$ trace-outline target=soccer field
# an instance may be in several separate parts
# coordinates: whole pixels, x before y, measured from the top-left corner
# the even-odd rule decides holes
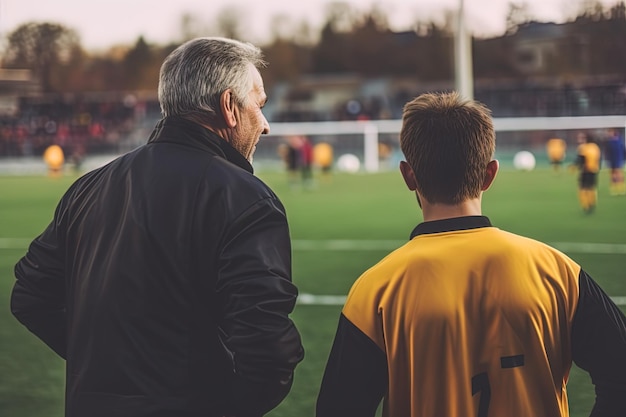
[[[308,189],[290,186],[286,174],[279,172],[259,172],[259,176],[275,190],[287,209],[293,240],[293,276],[302,296],[292,316],[301,332],[306,351],[305,359],[297,368],[294,386],[286,400],[269,415],[273,417],[306,417],[314,415],[314,404],[343,299],[354,280],[364,271],[393,249],[407,241],[410,231],[422,219],[414,196],[405,187],[398,172],[372,174],[335,174],[327,178],[316,177],[315,187]],[[544,241],[561,249],[582,265],[624,309],[626,305],[626,197],[610,197],[608,190],[608,172],[601,172],[598,209],[591,215],[583,214],[577,203],[575,174],[564,171],[556,174],[546,166],[530,172],[519,172],[504,168],[483,199],[484,212],[495,226]],[[9,296],[13,281],[13,266],[26,250],[28,242],[40,232],[50,220],[57,201],[74,178],[61,178],[0,176],[0,375],[0,414],[13,417],[59,417],[63,415],[64,364],[44,345],[17,323],[9,313]],[[568,386],[571,414],[575,417],[588,416],[595,393],[586,375],[574,367]]]

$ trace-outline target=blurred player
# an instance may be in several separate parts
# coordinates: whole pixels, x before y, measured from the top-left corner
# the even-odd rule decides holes
[[[590,135],[585,132],[579,132],[577,138],[578,143],[577,156],[574,164],[578,169],[579,173],[578,186],[578,192],[579,202],[581,207],[585,213],[593,213],[597,204],[597,195],[598,173],[600,169],[601,157],[601,150]]]
[[[389,165],[391,160],[392,152],[392,148],[390,144],[385,142],[380,141],[378,144],[378,154],[380,165],[380,167],[386,170],[390,169]]]
[[[313,146],[309,139],[305,136],[301,136],[300,156],[301,160],[300,160],[302,180],[303,186],[306,188],[311,188],[313,185],[313,165],[314,161]]]
[[[298,185],[299,181],[301,165],[301,160],[300,151],[302,142],[300,136],[296,135],[287,137],[287,141],[285,145],[282,149],[283,158],[287,172],[288,182],[292,188]]]
[[[48,175],[52,177],[57,177],[61,175],[65,160],[64,152],[60,146],[55,144],[47,147],[43,154],[43,158],[48,168]]]
[[[333,147],[328,143],[324,142],[320,142],[315,145],[313,149],[313,155],[314,163],[320,168],[322,175],[322,179],[328,178],[332,167],[334,157],[333,154]]]
[[[624,138],[620,136],[618,129],[611,129],[609,132],[609,136],[605,144],[605,159],[609,165],[610,173],[610,195],[626,195],[626,184],[624,180],[624,167],[626,152]]]
[[[481,199],[496,177],[498,161],[494,160],[495,134],[490,113],[484,106],[454,94],[425,94],[405,105],[400,140],[405,159],[399,167],[407,186],[416,195],[424,220],[411,232],[411,240],[364,273],[352,287],[342,312],[317,401],[317,417],[374,416],[383,398],[383,417],[565,417],[569,415],[566,385],[573,361],[590,374],[597,398],[592,416],[623,416],[626,409],[626,316],[578,264],[561,252],[541,242],[501,230],[482,214]]]
[[[559,138],[552,138],[547,141],[546,145],[546,149],[549,161],[555,171],[559,171],[565,159],[566,155],[566,143],[563,139]]]

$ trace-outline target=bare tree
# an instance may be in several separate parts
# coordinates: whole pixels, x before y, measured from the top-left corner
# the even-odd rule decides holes
[[[243,34],[242,29],[244,16],[239,8],[233,6],[229,6],[222,9],[218,12],[216,23],[219,34],[224,37],[241,40]]]
[[[605,14],[604,6],[601,1],[597,0],[580,0],[579,5],[578,16],[589,19],[598,21],[603,19]]]
[[[614,20],[618,20],[622,21],[626,20],[626,5],[624,1],[620,1],[620,2],[611,7],[609,11],[610,18]]]
[[[288,15],[282,13],[274,15],[270,18],[270,36],[272,40],[282,40],[291,38],[290,18]]]
[[[60,24],[52,23],[29,22],[22,25],[9,34],[7,47],[3,59],[4,66],[8,68],[19,68],[30,69],[39,80],[43,91],[47,92],[54,91],[53,78],[54,71],[75,56],[76,51],[81,49],[79,37],[75,31]]]
[[[337,1],[326,4],[326,21],[328,26],[335,32],[351,32],[354,28],[359,19],[359,16],[355,9],[349,4],[343,1]]]
[[[293,39],[295,43],[302,45],[306,45],[311,46],[315,44],[317,40],[318,34],[314,32],[309,23],[306,19],[301,19],[296,25],[294,29]]]
[[[529,10],[528,4],[524,2],[520,3],[509,3],[506,18],[506,34],[512,34],[516,32],[519,26],[532,20]]]
[[[206,35],[207,31],[206,25],[194,14],[190,12],[186,12],[181,16],[180,21],[180,29],[182,37],[183,42],[197,37]]]

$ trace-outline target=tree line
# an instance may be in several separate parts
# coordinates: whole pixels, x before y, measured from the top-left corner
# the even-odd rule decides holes
[[[417,22],[410,30],[399,32],[391,30],[385,11],[376,5],[364,12],[359,12],[346,3],[337,2],[330,5],[320,32],[313,35],[306,22],[288,27],[284,17],[278,16],[271,20],[272,33],[270,41],[261,46],[270,65],[263,70],[267,89],[277,82],[294,80],[304,75],[327,74],[354,74],[366,77],[408,76],[424,81],[448,81],[454,77],[454,20],[451,13],[444,22]],[[241,23],[235,10],[226,8],[219,13],[216,27],[210,30],[204,27],[189,14],[181,17],[182,40],[164,45],[153,44],[140,36],[133,45],[113,47],[103,53],[91,53],[85,50],[76,31],[59,23],[49,22],[31,22],[23,24],[7,35],[2,56],[2,67],[10,69],[30,69],[39,82],[43,93],[156,90],[160,66],[166,56],[185,39],[203,35],[221,35],[245,40],[241,32]],[[546,67],[544,76],[564,74],[576,76],[626,75],[626,7],[623,0],[611,6],[605,6],[597,0],[581,0],[580,9],[573,18],[561,25],[567,41]],[[474,78],[518,79],[527,76],[515,66],[511,56],[512,46],[523,29],[535,22],[525,5],[510,4],[506,20],[506,31],[501,35],[489,38],[472,38]]]

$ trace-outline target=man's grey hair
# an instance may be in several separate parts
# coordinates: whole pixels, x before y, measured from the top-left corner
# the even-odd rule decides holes
[[[261,50],[252,44],[219,37],[203,37],[188,41],[177,48],[167,57],[161,67],[158,90],[158,96],[163,117],[175,116],[199,115],[212,119],[219,111],[221,93],[231,88],[237,105],[244,106],[248,93],[254,88],[250,64],[258,69],[266,65]]]

